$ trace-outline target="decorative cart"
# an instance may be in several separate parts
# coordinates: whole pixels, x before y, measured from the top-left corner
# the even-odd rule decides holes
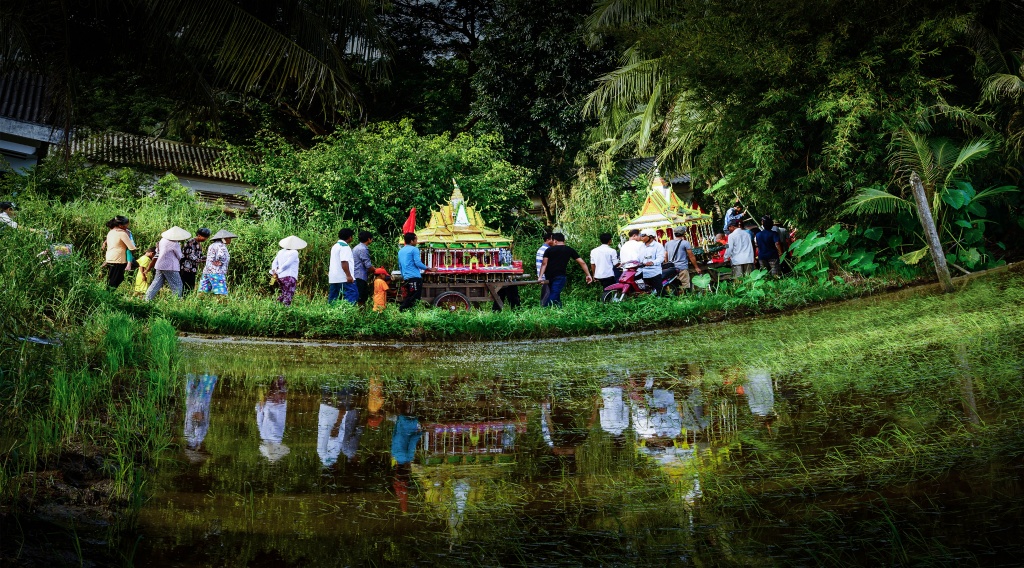
[[[624,240],[628,238],[628,233],[634,229],[642,230],[647,229],[654,230],[663,244],[674,237],[673,230],[676,226],[687,226],[689,240],[693,248],[694,255],[698,262],[713,269],[722,264],[711,262],[714,255],[726,247],[715,242],[712,216],[704,212],[695,204],[691,207],[682,202],[656,169],[648,194],[638,214],[625,225],[619,228],[620,239]],[[712,277],[712,286],[717,286],[719,278],[726,279],[728,275],[722,276],[717,270],[709,270]],[[691,266],[689,271],[694,272],[696,267]]]
[[[537,280],[526,280],[521,261],[515,261],[512,255],[513,239],[505,237],[498,231],[489,227],[475,208],[466,202],[456,183],[449,203],[432,212],[427,225],[416,232],[422,262],[432,271],[423,274],[422,300],[450,310],[469,309],[474,303],[493,302],[501,309],[511,288],[526,284],[534,284]]]
[[[656,169],[647,197],[638,214],[625,225],[619,228],[620,238],[625,240],[632,229],[651,229],[657,232],[658,238],[663,244],[673,238],[673,228],[677,226],[686,226],[689,230],[689,240],[694,248],[695,255],[706,254],[705,247],[714,244],[713,218],[696,207],[688,207],[678,198]]]

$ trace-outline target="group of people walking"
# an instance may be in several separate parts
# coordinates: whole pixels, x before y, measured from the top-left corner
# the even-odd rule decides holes
[[[109,230],[103,244],[108,288],[115,289],[122,285],[127,271],[136,270],[134,291],[150,301],[165,287],[179,298],[193,291],[228,296],[227,273],[230,257],[228,246],[237,235],[225,230],[213,234],[209,228],[199,228],[194,236],[183,228],[175,226],[163,232],[157,245],[139,254],[128,217],[116,216],[105,224]],[[564,233],[547,232],[535,258],[538,279],[542,283],[541,306],[560,306],[570,264],[577,263],[584,272],[587,284],[598,281],[604,289],[617,282],[624,267],[633,267],[650,291],[660,295],[664,282],[674,279],[683,292],[690,288],[690,269],[702,272],[687,236],[687,228],[679,225],[671,231],[674,238],[662,245],[656,232],[650,229],[632,230],[617,252],[612,246],[612,233],[601,233],[599,246],[590,251],[590,264],[586,262],[576,250],[566,244]],[[328,304],[341,300],[360,306],[367,304],[372,294],[374,311],[382,311],[386,305],[391,273],[382,267],[374,267],[369,246],[374,241],[371,232],[344,228],[339,231],[337,242],[331,247],[328,270]],[[731,264],[734,279],[751,274],[756,263],[778,277],[789,232],[775,226],[771,216],[762,217],[759,230],[742,227],[744,212],[738,204],[725,215],[725,233],[716,234],[716,241],[726,247],[711,261]],[[299,276],[299,252],[308,245],[303,239],[293,235],[279,241],[280,249],[270,266],[271,283],[280,287],[278,302],[291,306]],[[422,297],[422,274],[431,270],[421,262],[415,233],[404,234],[405,246],[398,252],[398,263],[406,292],[400,311],[413,308]]]
[[[116,216],[107,222],[108,233],[101,246],[105,253],[104,266],[106,270],[108,288],[117,289],[125,279],[126,271],[137,270],[133,290],[150,301],[165,287],[179,298],[195,289],[201,292],[227,297],[228,291],[226,276],[231,256],[227,246],[238,236],[224,229],[214,234],[208,228],[200,228],[194,236],[186,230],[175,226],[163,232],[157,245],[139,254],[135,239],[130,229],[130,220],[123,216]],[[205,253],[201,244],[209,240],[210,244]],[[197,284],[197,277],[201,273]]]
[[[771,276],[781,276],[781,262],[791,237],[788,230],[776,224],[771,216],[766,215],[761,218],[760,227],[752,221],[744,223],[742,219],[744,214],[741,205],[737,203],[727,214],[725,220],[725,229],[727,236],[725,242],[727,246],[722,259],[730,262],[734,280],[749,275],[757,264],[760,268],[770,271]]]

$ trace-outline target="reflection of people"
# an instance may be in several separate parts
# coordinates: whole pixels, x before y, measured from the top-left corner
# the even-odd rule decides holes
[[[553,403],[549,400],[541,403],[541,432],[543,438],[554,454],[574,456],[577,448],[585,442],[589,434],[589,427],[598,417],[599,409],[595,408],[587,425],[582,426],[577,422],[578,416],[574,414],[569,406]]]
[[[395,466],[395,474],[393,482],[393,488],[398,499],[402,512],[408,512],[408,493],[411,476],[411,466],[422,431],[418,419],[411,415],[408,403],[400,400],[396,405],[398,413],[393,433],[391,451]],[[371,384],[371,399],[373,386]]]
[[[763,417],[767,417],[774,414],[774,395],[772,381],[770,374],[767,370],[757,369],[748,370],[744,390],[746,394],[749,408],[752,414]]]
[[[351,406],[351,395],[346,389],[337,396],[325,390],[319,411],[317,452],[324,466],[328,467],[336,462],[342,452],[349,460],[355,459],[363,428],[358,426],[359,418],[359,410]]]
[[[256,419],[261,439],[260,451],[270,462],[276,462],[289,453],[290,449],[283,444],[283,439],[286,422],[287,402],[286,398],[287,390],[286,381],[283,376],[277,378],[271,383],[269,392],[256,406]]]
[[[687,430],[696,431],[701,431],[705,429],[710,425],[710,421],[704,413],[704,402],[702,393],[700,389],[695,387],[687,399],[682,404],[682,424]]]
[[[633,425],[638,437],[647,439],[657,437],[664,437],[673,438],[681,434],[682,419],[675,403],[675,395],[671,390],[653,388],[654,380],[648,377],[644,386],[645,393],[642,399],[637,396],[632,402]]]
[[[392,441],[391,451],[392,457],[398,465],[410,464],[413,460],[421,435],[421,429],[418,419],[414,416],[408,415],[408,404],[402,401],[398,403],[399,414],[396,419]]]
[[[198,377],[189,374],[186,389],[186,406],[184,432],[187,448],[191,450],[198,450],[203,441],[209,428],[209,417],[212,394],[215,385],[218,379],[217,375],[204,374]]]
[[[599,414],[600,424],[604,431],[613,436],[618,436],[622,434],[629,425],[629,414],[625,406],[623,388],[619,386],[605,387],[601,388],[602,404]]]

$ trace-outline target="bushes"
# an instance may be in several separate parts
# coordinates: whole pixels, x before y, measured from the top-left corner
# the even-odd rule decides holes
[[[246,180],[256,186],[253,199],[262,212],[273,215],[294,214],[317,225],[333,225],[344,222],[370,228],[381,235],[397,238],[411,206],[418,208],[420,226],[437,204],[447,201],[453,189],[452,178],[456,178],[467,200],[474,205],[489,222],[508,231],[514,231],[522,224],[533,225],[526,211],[531,205],[525,190],[532,184],[531,171],[511,165],[502,158],[499,139],[493,135],[475,137],[468,134],[418,136],[409,122],[377,124],[360,130],[339,131],[305,151],[297,150],[279,136],[267,134],[251,148],[235,150],[236,167],[242,171]]]

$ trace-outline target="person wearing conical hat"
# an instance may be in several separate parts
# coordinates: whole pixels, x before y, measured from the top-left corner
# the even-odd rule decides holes
[[[227,246],[237,235],[222,229],[213,235],[210,246],[207,251],[205,265],[198,289],[199,293],[212,293],[216,295],[227,296],[229,291],[226,282],[226,273],[230,259],[230,255]]]
[[[146,294],[146,301],[151,301],[164,286],[168,286],[176,296],[181,297],[183,287],[180,275],[180,266],[182,255],[180,242],[191,238],[191,233],[175,225],[163,233],[157,247],[157,259],[154,265],[156,275]]]
[[[278,252],[272,264],[270,274],[276,278],[281,291],[278,301],[287,306],[291,305],[297,282],[299,263],[298,251],[306,247],[307,243],[299,237],[292,235],[281,240],[279,244],[282,250]]]

